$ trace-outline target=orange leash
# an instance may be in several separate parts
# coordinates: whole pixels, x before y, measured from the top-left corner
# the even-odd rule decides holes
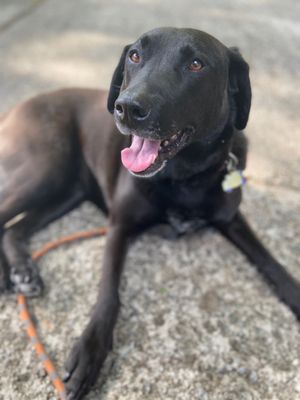
[[[36,353],[48,375],[61,400],[66,400],[66,393],[64,384],[57,371],[53,363],[48,356],[42,343],[39,338],[37,330],[33,322],[26,303],[26,297],[22,294],[18,294],[17,297],[20,320],[24,323],[27,334],[34,348]],[[48,252],[64,244],[83,239],[104,235],[107,230],[104,226],[101,228],[93,229],[88,231],[80,232],[70,235],[48,243],[39,250],[33,252],[32,256],[33,260],[37,260]]]

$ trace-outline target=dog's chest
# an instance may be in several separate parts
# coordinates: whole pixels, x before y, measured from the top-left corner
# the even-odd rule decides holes
[[[195,232],[207,225],[207,220],[203,217],[196,215],[193,216],[185,213],[181,210],[175,209],[168,209],[166,212],[166,221],[172,228],[176,233],[176,235],[180,235]]]
[[[165,217],[167,221],[174,229],[178,234],[182,234],[198,230],[207,224],[208,214],[208,186],[199,180],[190,180],[186,182],[167,181],[159,186],[159,197],[162,199],[165,206]]]

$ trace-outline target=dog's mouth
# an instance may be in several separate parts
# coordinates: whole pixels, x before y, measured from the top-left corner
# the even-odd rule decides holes
[[[172,158],[185,146],[188,141],[189,133],[189,129],[179,131],[168,138],[163,140],[153,140],[142,137],[132,133],[132,139],[131,146],[121,151],[121,159],[123,164],[133,175],[141,177],[149,177],[154,175],[165,167],[168,160]]]

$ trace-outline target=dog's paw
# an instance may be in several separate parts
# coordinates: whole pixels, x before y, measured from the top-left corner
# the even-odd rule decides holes
[[[24,268],[24,266],[20,267],[16,266],[12,267],[10,273],[10,279],[14,292],[18,293],[22,293],[28,297],[36,297],[41,295],[44,289],[44,285],[42,280],[38,272],[35,264],[30,260]]]
[[[100,330],[96,328],[88,328],[83,334],[73,348],[66,363],[66,373],[64,377],[64,380],[67,393],[67,400],[80,400],[89,391],[96,381],[102,366],[111,347],[111,340],[106,340]]]

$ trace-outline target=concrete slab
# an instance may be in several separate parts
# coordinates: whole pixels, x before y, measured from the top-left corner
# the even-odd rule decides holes
[[[300,98],[300,51],[299,3],[292,1],[232,1],[188,0],[184,2],[149,0],[110,1],[84,0],[73,2],[45,0],[0,31],[0,111],[33,94],[63,86],[94,86],[108,87],[112,72],[123,46],[148,29],[163,25],[189,26],[208,31],[228,45],[237,45],[250,64],[254,98],[248,133],[251,143],[248,172],[251,179],[245,193],[243,209],[264,241],[279,259],[299,280],[300,240],[299,188],[300,134],[299,102]],[[185,238],[175,242],[161,241],[149,234],[144,235],[130,250],[121,292],[123,306],[115,336],[115,349],[106,366],[103,376],[108,378],[101,389],[101,381],[87,399],[92,400],[138,399],[265,400],[300,400],[300,382],[299,325],[286,307],[279,303],[248,262],[212,230],[201,235]],[[60,369],[74,338],[80,334],[94,300],[105,240],[101,238],[59,249],[45,257],[40,263],[47,290],[44,298],[31,302],[39,320],[39,327],[49,349]],[[54,395],[20,328],[14,299],[0,298],[0,400],[54,399]],[[93,207],[85,206],[54,224],[34,238],[32,247],[36,248],[48,240],[76,230],[106,223]],[[32,1],[0,1],[0,26],[31,7]]]

